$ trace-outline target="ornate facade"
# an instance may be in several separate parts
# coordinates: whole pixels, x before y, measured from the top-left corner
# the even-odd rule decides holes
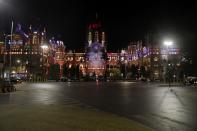
[[[106,35],[104,31],[103,31],[99,22],[89,24],[87,35],[87,43],[84,48],[85,48],[85,52],[68,51],[65,46],[63,42],[54,38],[47,40],[46,35],[46,31],[43,27],[42,31],[33,29],[30,25],[27,33],[23,32],[20,25],[18,24],[15,32],[12,37],[12,42],[11,40],[11,36],[7,35],[5,38],[5,43],[0,44],[1,50],[0,48],[1,57],[4,61],[5,72],[9,70],[9,66],[11,66],[11,73],[20,75],[23,77],[29,78],[34,75],[38,75],[46,77],[50,76],[52,72],[50,70],[51,65],[58,64],[60,69],[58,77],[64,76],[63,69],[64,71],[64,66],[70,69],[73,67],[78,67],[83,76],[107,76],[113,76],[114,70],[119,71],[122,78],[129,79],[131,78],[133,72],[131,68],[134,67],[137,69],[138,76],[134,76],[137,77],[143,76],[141,66],[147,72],[149,72],[149,77],[152,79],[164,79],[166,71],[167,65],[171,62],[178,71],[180,64],[180,50],[175,47],[167,49],[163,47],[156,47],[149,44],[144,43],[141,41],[131,42],[126,49],[116,52],[107,52]],[[179,76],[175,73],[175,77]],[[3,45],[7,45],[6,47]]]

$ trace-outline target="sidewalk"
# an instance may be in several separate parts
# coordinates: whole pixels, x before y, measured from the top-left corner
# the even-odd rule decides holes
[[[150,128],[135,121],[119,116],[113,114],[100,111],[93,109],[89,109],[78,107],[73,106],[55,105],[5,105],[0,107],[0,118],[1,116],[0,125],[0,131],[22,131],[26,130],[31,131],[67,131],[65,130],[72,131],[100,131],[98,130],[107,131],[150,131],[154,130]]]

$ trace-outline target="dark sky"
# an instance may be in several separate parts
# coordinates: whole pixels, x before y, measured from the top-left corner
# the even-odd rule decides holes
[[[150,32],[155,35],[154,39],[161,40],[167,38],[169,38],[175,41],[177,45],[192,52],[195,52],[197,48],[196,44],[197,42],[197,7],[195,3],[180,3],[182,2],[176,3],[166,1],[150,2],[152,1],[144,2],[134,2],[122,0],[115,2],[115,0],[85,0],[81,1],[77,0],[0,0],[5,2],[0,2],[0,16],[1,14],[0,23],[0,30],[6,31],[9,27],[9,22],[12,18],[15,22],[15,23],[20,22],[25,26],[31,24],[36,25],[47,26],[47,31],[49,36],[55,35],[63,39],[67,47],[71,49],[77,48],[77,49],[85,47],[87,26],[95,17],[96,11],[99,15],[99,18],[104,28],[107,33],[108,47],[109,50],[116,50],[125,47],[130,41],[137,40],[143,40],[146,33]],[[196,55],[197,53],[192,53],[192,55]]]

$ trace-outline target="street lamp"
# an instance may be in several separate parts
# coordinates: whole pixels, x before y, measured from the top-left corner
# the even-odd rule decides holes
[[[127,78],[127,63],[128,63],[126,59],[124,65],[125,63],[125,81]]]
[[[45,44],[40,47],[44,50],[48,49],[48,45],[45,45]]]
[[[125,81],[127,78],[127,62],[128,64],[126,52],[124,52],[124,60],[125,70],[124,68],[125,72],[124,70],[125,74]]]
[[[8,53],[7,50],[6,46],[8,46],[6,44],[8,35],[5,35],[4,42],[4,61],[3,65],[4,63],[3,68],[3,78],[5,78],[5,74],[6,60],[6,54]],[[7,75],[6,74],[6,76],[7,76]]]
[[[164,45],[168,47],[173,45],[173,42],[171,41],[164,41]]]
[[[173,45],[173,41],[171,41],[167,40],[169,41],[164,41],[164,45],[166,48],[166,61],[167,63],[165,67],[165,75],[168,76],[169,82],[169,88],[170,86],[170,80],[171,82],[170,78],[171,72],[170,73],[171,69],[170,68],[171,64],[169,62],[169,47],[172,47]]]
[[[41,44],[42,52],[42,65],[43,75],[45,75],[44,68],[44,51],[48,49],[48,45],[44,44],[42,46]]]
[[[4,47],[5,45],[4,50],[4,75],[5,73],[6,59],[6,53],[8,55],[9,54],[9,73],[8,77],[10,81],[11,69],[11,45],[13,41],[13,24],[14,24],[12,20],[11,25],[11,31],[10,40],[10,44],[9,53],[7,51],[6,45],[7,47],[6,42],[7,44],[7,39],[9,35],[7,35],[5,36],[5,40]]]
[[[21,73],[21,60],[19,59],[17,60],[16,61],[17,64],[16,69],[17,73]]]
[[[169,51],[169,47],[173,46],[173,41],[171,41],[167,40],[169,41],[164,41],[164,46],[166,46],[167,54],[167,62],[168,64]]]

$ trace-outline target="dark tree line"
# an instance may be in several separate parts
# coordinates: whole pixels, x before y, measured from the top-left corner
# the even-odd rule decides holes
[[[66,64],[64,64],[63,67],[63,76],[68,78],[71,79],[80,79],[82,76],[82,71],[81,73],[79,65],[73,65],[69,68],[70,67]]]
[[[52,64],[49,69],[49,79],[54,80],[59,80],[60,76],[60,68],[59,64]]]
[[[122,74],[123,72],[123,77],[132,78],[149,77],[150,77],[150,72],[146,70],[145,66],[141,66],[132,64],[133,65],[127,65],[123,64],[123,66],[122,64],[120,68],[121,72]]]

